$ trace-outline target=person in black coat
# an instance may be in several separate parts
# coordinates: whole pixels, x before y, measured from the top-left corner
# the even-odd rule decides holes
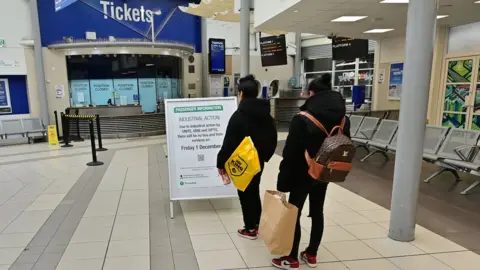
[[[245,137],[250,136],[258,152],[262,171],[264,167],[264,163],[269,161],[273,155],[275,151],[277,143],[277,132],[274,120],[270,114],[270,105],[267,100],[257,99],[259,91],[259,86],[253,75],[249,75],[239,80],[239,89],[240,103],[238,109],[232,116],[229,121],[222,147],[217,156],[217,167],[221,175],[226,174],[225,168],[225,164]],[[244,192],[238,191],[240,201],[244,220],[244,228],[238,230],[239,235],[248,239],[256,239],[258,234],[258,227],[260,220],[262,208],[260,194],[260,183],[262,172],[259,172],[253,179]]]
[[[293,247],[289,256],[271,260],[273,265],[282,269],[299,269],[298,253],[301,235],[300,216],[307,197],[309,195],[310,214],[312,225],[310,243],[306,250],[300,254],[301,259],[305,261],[309,266],[313,267],[317,265],[316,255],[322,238],[324,226],[323,209],[328,183],[316,181],[308,175],[308,166],[305,155],[306,149],[311,157],[315,157],[327,135],[308,119],[301,115],[296,115],[291,122],[288,136],[285,145],[277,183],[277,190],[284,192],[290,192],[289,202],[298,207],[298,214]],[[330,74],[326,74],[314,80],[309,85],[309,97],[305,103],[300,109],[309,113],[322,123],[327,131],[340,124],[346,115],[345,101],[340,93],[332,90]],[[344,134],[350,138],[350,123],[347,116],[344,128]]]

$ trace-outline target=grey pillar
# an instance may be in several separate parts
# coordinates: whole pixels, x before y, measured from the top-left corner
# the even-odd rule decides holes
[[[203,17],[201,19],[201,30],[202,52],[202,85],[201,83],[202,89],[201,93],[203,97],[210,97],[211,93],[210,94],[209,83],[209,62],[208,64],[209,59],[208,57],[209,51],[208,44],[207,23],[207,19]]]
[[[437,11],[437,0],[410,0],[408,8],[404,77],[401,98],[398,143],[396,156],[391,211],[389,237],[395,240],[405,242],[414,240],[421,167],[429,93],[434,43],[434,35]]]
[[[250,72],[250,6],[251,0],[241,0],[241,4],[240,35],[240,63],[241,67],[240,72],[241,77],[247,76]]]
[[[34,41],[35,63],[36,72],[39,94],[40,116],[45,126],[50,124],[49,116],[48,99],[46,83],[44,68],[42,47],[40,29],[40,28],[37,1],[38,0],[30,0],[30,9],[32,20],[34,36]]]
[[[300,87],[301,85],[301,66],[302,62],[301,53],[302,52],[301,47],[302,38],[301,37],[301,33],[298,33],[298,31],[295,35],[296,54],[295,55],[294,76],[295,76],[297,80],[297,85],[295,86]]]

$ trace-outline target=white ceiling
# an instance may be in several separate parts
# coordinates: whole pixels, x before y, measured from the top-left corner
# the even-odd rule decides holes
[[[407,12],[408,4],[380,4],[380,0],[301,0],[301,1],[261,24],[256,29],[262,31],[273,29],[282,30],[290,32],[299,32],[326,35],[333,34],[340,36],[370,39],[380,39],[392,36],[404,35],[406,30]],[[475,4],[475,0],[440,0],[440,7],[437,15],[449,15],[449,17],[436,21],[439,26],[456,26],[470,23],[480,21],[480,4]],[[368,18],[355,22],[343,23],[330,21],[341,16],[368,16]],[[394,28],[394,31],[381,34],[364,34],[363,32],[375,28]]]

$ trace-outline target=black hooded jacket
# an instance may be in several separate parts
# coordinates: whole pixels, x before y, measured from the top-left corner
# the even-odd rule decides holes
[[[305,156],[305,150],[308,150],[311,157],[314,157],[327,136],[316,126],[304,116],[296,115],[292,120],[283,152],[283,159],[280,165],[280,170],[277,185],[278,190],[284,192],[290,192],[295,185],[313,184],[314,180],[308,175],[308,167]],[[329,131],[334,127],[340,124],[346,113],[345,101],[340,93],[328,90],[324,90],[310,97],[300,109],[311,114]],[[350,123],[347,117],[344,128],[344,134],[350,138]]]
[[[232,116],[229,121],[222,147],[217,156],[217,169],[224,169],[226,162],[230,157],[245,137],[250,136],[259,154],[261,165],[270,160],[275,151],[277,143],[277,133],[275,123],[270,114],[270,105],[268,101],[254,98],[248,98],[241,101],[237,110]]]

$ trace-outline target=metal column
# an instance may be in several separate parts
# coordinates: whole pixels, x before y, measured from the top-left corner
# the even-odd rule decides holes
[[[40,116],[44,125],[49,125],[50,123],[49,117],[48,100],[46,82],[44,68],[42,48],[40,28],[37,1],[38,0],[30,0],[30,9],[32,20],[34,36],[34,49],[36,74],[39,94]]]
[[[240,72],[241,77],[247,76],[250,72],[250,14],[251,0],[241,0],[241,7],[240,34],[240,63],[241,67]]]
[[[301,66],[302,62],[301,53],[302,52],[301,47],[302,40],[301,35],[302,34],[298,32],[296,33],[295,34],[295,38],[296,52],[295,56],[294,75],[297,80],[297,85],[295,86],[300,87],[301,85]]]
[[[396,157],[392,198],[389,237],[395,240],[405,242],[414,240],[417,208],[425,129],[425,124],[427,113],[434,43],[434,35],[437,12],[437,0],[410,0],[408,8],[408,14],[406,38],[406,47],[403,85],[401,99],[398,142]]]
[[[207,19],[203,17],[201,19],[201,31],[202,53],[202,85],[201,83],[202,91],[199,93],[204,97],[209,97],[211,96],[211,92],[209,86],[210,85],[209,80],[209,53],[208,42],[207,23]]]

